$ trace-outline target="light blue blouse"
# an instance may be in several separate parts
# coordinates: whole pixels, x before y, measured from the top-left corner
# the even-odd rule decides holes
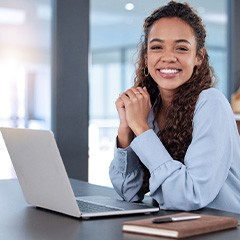
[[[240,213],[240,140],[234,116],[230,104],[222,93],[214,88],[210,88],[201,93],[197,102],[194,113],[192,141],[185,155],[184,164],[172,158],[159,139],[156,134],[158,128],[153,129],[152,123],[153,119],[153,112],[150,113],[148,120],[151,129],[134,138],[129,147],[123,149],[115,147],[114,158],[111,163],[109,171],[111,181],[115,189],[120,196],[127,201],[138,201],[144,198],[141,188],[143,181],[143,173],[140,166],[140,160],[149,170],[151,175],[149,180],[150,196],[158,202],[161,209],[183,210],[188,211],[207,207]]]

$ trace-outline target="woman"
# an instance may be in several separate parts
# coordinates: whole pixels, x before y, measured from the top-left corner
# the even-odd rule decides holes
[[[121,197],[127,201],[140,201],[144,198],[144,194],[150,191],[150,196],[158,202],[161,209],[192,210],[207,207],[240,213],[240,152],[239,137],[235,120],[230,106],[223,94],[213,88],[214,75],[209,63],[205,43],[206,32],[201,19],[189,5],[171,1],[167,5],[155,10],[145,21],[144,30],[138,62],[134,87],[122,93],[116,101],[116,106],[120,120],[114,158],[110,166],[110,178],[115,189]]]

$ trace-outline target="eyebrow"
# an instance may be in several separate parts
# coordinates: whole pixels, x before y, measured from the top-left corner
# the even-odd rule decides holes
[[[180,43],[183,42],[191,45],[191,44],[188,40],[184,39],[179,39],[175,40],[176,43]],[[148,43],[157,42],[163,43],[164,41],[164,40],[156,38],[153,39]]]

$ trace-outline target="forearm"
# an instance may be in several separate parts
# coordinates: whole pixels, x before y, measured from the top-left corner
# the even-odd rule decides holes
[[[120,149],[115,147],[114,158],[111,163],[109,170],[109,175],[114,188],[119,195],[126,201],[140,201],[143,199],[144,195],[142,191],[143,177],[143,172],[141,168],[141,165],[138,158],[131,148],[129,147],[125,149]]]
[[[199,150],[199,144],[201,145],[202,141],[202,137],[193,141],[191,147],[192,150],[187,153],[184,164],[171,158],[167,151],[153,131],[149,131],[134,139],[130,146],[136,153],[145,166],[148,168],[151,174],[150,181],[150,196],[154,198],[160,205],[164,209],[192,210],[204,207],[214,200],[221,188],[229,168],[229,161],[224,163],[227,165],[222,165],[223,161],[219,155],[219,159],[215,159],[216,154],[209,154],[209,149],[213,153],[215,149],[214,145],[218,145],[218,141],[215,139],[211,139],[208,141],[207,137],[204,138],[207,143]],[[220,149],[227,144],[219,144],[221,145]],[[210,145],[211,142],[215,144]]]
[[[125,148],[129,146],[132,141],[134,137],[133,131],[128,127],[123,127],[120,125],[118,129],[117,146],[117,147],[125,149],[123,148]]]

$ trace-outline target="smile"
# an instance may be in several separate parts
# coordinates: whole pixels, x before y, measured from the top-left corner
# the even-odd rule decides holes
[[[180,69],[171,69],[167,68],[169,69],[159,69],[160,72],[166,74],[174,74],[180,72]]]

